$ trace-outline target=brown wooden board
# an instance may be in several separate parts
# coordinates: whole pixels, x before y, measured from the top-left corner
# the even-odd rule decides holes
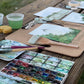
[[[54,52],[66,55],[74,57],[77,57],[81,55],[84,49],[83,43],[84,41],[83,37],[84,35],[84,29],[80,27],[74,27],[70,26],[72,27],[68,26],[71,28],[76,29],[82,30],[81,31],[74,39],[71,44],[77,45],[80,47],[78,48],[73,48],[61,46],[54,45],[56,46],[51,45],[50,47],[46,47],[45,50]],[[28,33],[35,29],[39,26],[40,26],[40,24],[36,24],[36,25],[32,27],[32,28],[27,30],[23,29],[19,29],[19,30],[13,33],[6,37],[6,39],[13,40],[27,44],[28,44],[28,40],[30,39],[32,35],[29,35]]]
[[[76,23],[70,22],[59,20],[53,20],[53,23],[59,24],[64,26],[68,26],[77,27],[82,27],[80,28],[84,29],[84,24]]]

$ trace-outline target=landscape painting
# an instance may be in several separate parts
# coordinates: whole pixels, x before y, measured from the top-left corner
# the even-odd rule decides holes
[[[49,21],[54,20],[58,20],[62,18],[66,15],[70,13],[71,11],[72,10],[68,10],[54,7],[49,7],[39,12],[34,14],[35,15],[41,17],[42,17],[42,19]]]
[[[67,43],[67,44],[72,42],[72,41],[80,31],[80,30],[70,28],[66,27],[58,26],[60,25],[47,24],[43,24],[37,28],[29,33],[29,34],[34,35],[39,35],[39,36],[47,38],[54,41],[65,43]]]

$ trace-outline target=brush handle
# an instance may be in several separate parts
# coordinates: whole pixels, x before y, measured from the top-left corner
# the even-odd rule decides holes
[[[12,49],[23,48],[30,48],[34,46],[1,46],[2,49],[8,49],[6,48],[10,49],[8,48]]]
[[[67,47],[75,48],[79,48],[79,46],[77,45],[68,44],[56,42],[53,41],[53,42],[48,43],[51,45],[55,45]]]
[[[32,47],[30,48],[24,48],[12,49],[12,52],[16,52],[20,51],[31,50],[38,49],[38,47]]]
[[[0,49],[0,52],[15,52],[28,50],[40,49],[44,49],[45,48],[40,46],[40,47],[33,46],[35,47],[26,48],[22,48],[10,49],[11,48],[7,49]]]
[[[79,48],[79,46],[78,45],[70,44],[63,43],[50,40],[46,38],[42,37],[38,39],[36,43],[36,44],[43,45],[55,45],[67,47],[75,48]]]

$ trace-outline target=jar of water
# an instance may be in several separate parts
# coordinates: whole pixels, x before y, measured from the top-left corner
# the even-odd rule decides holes
[[[18,13],[12,13],[10,14],[9,14],[6,16],[8,20],[9,26],[13,27],[11,28],[14,29],[18,29],[22,27],[23,22],[24,14]]]
[[[79,1],[71,0],[68,2],[68,5],[72,8],[70,9],[75,10],[80,6],[80,2]]]

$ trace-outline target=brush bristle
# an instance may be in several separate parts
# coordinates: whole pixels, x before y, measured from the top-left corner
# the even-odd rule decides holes
[[[33,44],[37,43],[35,42],[41,37],[37,35],[32,36],[29,40],[28,43]]]

